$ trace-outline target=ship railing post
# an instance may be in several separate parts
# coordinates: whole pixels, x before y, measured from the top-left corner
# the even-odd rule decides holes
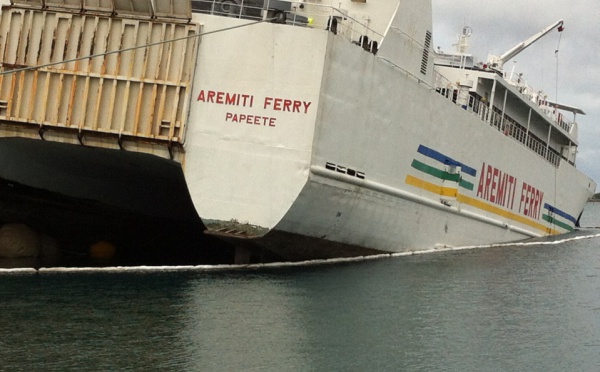
[[[504,97],[503,106],[501,114],[501,120],[499,130],[502,130],[503,128],[504,120],[506,109],[507,97],[508,93],[508,89],[505,89],[505,93]]]
[[[265,0],[265,2],[263,8],[262,20],[265,21],[267,20],[268,16],[268,11],[270,7],[270,0]]]
[[[551,160],[549,154],[549,147],[551,134],[552,128],[551,124],[549,127],[549,128],[547,140],[545,152],[546,156],[546,159],[550,161]]]
[[[530,107],[529,112],[527,126],[526,130],[525,143],[527,144],[528,142],[530,130],[531,117],[532,113],[532,111]]]
[[[496,78],[494,78],[491,94],[490,101],[489,99],[490,105],[490,109],[494,107],[495,101],[495,97],[497,82]],[[491,117],[492,115],[490,115],[489,121],[491,124],[492,117]],[[492,109],[492,113],[493,115],[493,110]]]

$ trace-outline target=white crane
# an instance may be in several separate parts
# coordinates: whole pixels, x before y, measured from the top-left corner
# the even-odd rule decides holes
[[[528,39],[518,44],[500,56],[495,56],[491,55],[489,58],[489,66],[494,69],[499,71],[503,71],[503,66],[506,62],[514,57],[520,53],[532,44],[547,34],[557,27],[559,32],[562,32],[564,28],[563,25],[563,20],[561,19],[546,28],[535,34]]]

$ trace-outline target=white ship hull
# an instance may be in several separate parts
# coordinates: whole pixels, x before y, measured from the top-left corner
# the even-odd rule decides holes
[[[123,78],[122,71],[109,74],[112,58],[96,64],[99,70],[87,74],[87,83],[66,93],[85,92],[95,103],[74,111],[51,99],[40,109],[25,109],[27,100],[5,80],[2,100],[14,99],[15,109],[1,112],[5,120],[31,125],[40,122],[51,130],[48,138],[63,142],[82,142],[81,132],[93,146],[120,148],[171,157],[181,163],[194,206],[212,234],[240,247],[239,261],[255,260],[251,256],[266,249],[281,259],[295,260],[423,250],[439,247],[498,243],[573,231],[586,202],[596,189],[595,183],[575,168],[576,128],[541,128],[538,108],[514,109],[504,107],[502,112],[532,123],[524,139],[502,122],[495,122],[482,109],[470,109],[441,95],[427,41],[431,39],[431,8],[421,0],[384,1],[373,19],[370,40],[379,40],[379,48],[361,48],[347,27],[337,34],[322,27],[304,27],[195,13],[189,23],[176,23],[171,36],[201,34],[201,38],[173,47],[152,78],[147,72],[150,58],[131,54],[133,68]],[[61,90],[70,64],[49,72],[45,89],[52,89],[54,73]],[[502,96],[516,97],[518,92],[498,81],[498,96],[491,104],[502,107]],[[37,128],[32,132],[17,126],[4,131],[3,135],[36,136]],[[540,138],[548,132],[545,151],[534,150],[528,136]],[[356,28],[360,4],[344,2]],[[493,73],[479,71],[478,89],[496,79]],[[106,111],[120,125],[103,126]],[[96,133],[118,136],[118,141],[109,142]],[[174,71],[177,52],[185,56]],[[140,21],[135,25],[142,31],[148,21]],[[78,129],[79,137],[68,133],[69,128]],[[24,73],[22,79],[39,79]]]
[[[245,90],[258,101],[270,96],[295,97],[311,102],[312,115],[279,113],[259,108],[251,112],[259,116],[275,116],[279,125],[274,128],[226,122],[226,117],[231,108],[202,101],[194,103],[191,120],[196,125],[190,130],[187,144],[186,177],[198,212],[207,222],[233,220],[295,235],[363,247],[382,252],[397,252],[429,249],[439,246],[458,246],[505,242],[569,231],[543,219],[549,212],[546,205],[565,211],[570,217],[565,221],[571,229],[596,185],[565,160],[557,167],[471,113],[461,109],[404,71],[330,34],[314,36],[311,29],[305,37],[314,50],[327,50],[325,60],[312,61],[302,53],[296,57],[302,61],[294,72],[307,84],[314,83],[305,93],[294,86],[284,86],[291,92],[282,92],[275,82],[285,77],[270,76],[273,80],[254,83]],[[461,172],[463,178],[475,186],[471,190],[459,187],[456,182],[441,180],[413,167],[414,160],[445,171],[448,165],[420,153],[419,147],[425,147],[472,168],[476,173]],[[485,184],[488,166],[512,177],[502,206],[477,191],[479,183]],[[201,61],[196,68],[200,77],[195,90],[207,87],[224,91],[239,91],[240,87],[230,85],[223,75],[201,73],[209,61]],[[264,54],[264,59],[254,63],[267,65],[274,54],[293,55],[293,44],[288,49]],[[245,41],[248,52],[240,52],[236,59],[261,59],[252,53],[254,46]],[[255,241],[271,249],[268,233]],[[282,254],[295,257],[301,252],[290,253],[284,243]],[[528,184],[544,194],[536,199]],[[304,244],[311,257],[316,256],[309,244]],[[306,65],[323,67],[312,70],[302,69]],[[324,249],[319,258],[331,255]],[[456,195],[443,195],[456,189]],[[239,45],[232,50],[245,50]],[[206,82],[201,76],[211,75]]]

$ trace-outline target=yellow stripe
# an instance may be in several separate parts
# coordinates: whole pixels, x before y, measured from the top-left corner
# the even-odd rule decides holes
[[[482,210],[507,218],[535,228],[549,234],[556,235],[560,233],[559,231],[547,227],[535,221],[529,219],[521,215],[516,214],[487,203],[485,203],[480,200],[469,197],[465,195],[458,195],[457,200],[462,203],[467,204]]]
[[[507,211],[494,205],[486,203],[480,200],[464,195],[458,193],[457,189],[447,188],[442,187],[420,179],[410,175],[408,175],[405,182],[410,185],[417,187],[436,194],[445,196],[456,197],[457,201],[491,213],[511,220],[516,221],[542,231],[548,234],[556,235],[560,233],[559,231],[547,227],[537,222],[515,213]]]
[[[439,195],[444,196],[456,198],[458,194],[457,188],[452,188],[442,187],[423,180],[412,176],[408,175],[405,182],[408,184],[425,190]]]

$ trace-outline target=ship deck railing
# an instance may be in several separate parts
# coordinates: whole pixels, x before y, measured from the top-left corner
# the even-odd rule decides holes
[[[575,123],[569,121],[546,101],[546,97],[542,91],[536,90],[523,79],[522,74],[517,74],[511,73],[510,75],[504,74],[504,78],[510,85],[514,87],[528,100],[536,104],[546,115],[549,118],[554,122],[554,124],[561,128],[568,133],[570,133],[574,124]]]
[[[328,30],[337,35],[341,35],[350,41],[368,51],[376,54],[379,42],[383,39],[383,35],[370,28],[366,23],[347,14],[338,8],[338,4],[326,0],[321,3],[307,3],[300,1],[270,0],[192,0],[192,9],[194,13],[200,13],[259,21],[260,20],[269,21],[293,26],[308,27],[316,29]],[[280,16],[285,13],[285,17]]]
[[[195,13],[202,13],[220,16],[246,19],[259,21],[262,20],[269,20],[269,16],[273,16],[272,22],[283,23],[290,25],[305,26],[308,24],[308,19],[299,15],[292,11],[293,7],[289,6],[282,6],[281,3],[286,3],[291,4],[291,2],[277,1],[273,0],[274,5],[270,5],[270,0],[240,0],[192,0],[192,11]],[[285,14],[285,19],[281,18],[277,18],[277,14]],[[269,13],[263,12],[263,9],[272,11]]]
[[[544,141],[538,138],[506,113],[503,114],[498,108],[494,107],[490,109],[487,102],[485,102],[472,95],[469,95],[468,104],[462,107],[464,109],[473,113],[482,121],[497,129],[501,133],[518,141],[556,167],[559,166],[561,159],[568,160],[561,155]],[[458,93],[458,89],[446,88],[438,87],[435,91],[456,105],[457,103]]]

